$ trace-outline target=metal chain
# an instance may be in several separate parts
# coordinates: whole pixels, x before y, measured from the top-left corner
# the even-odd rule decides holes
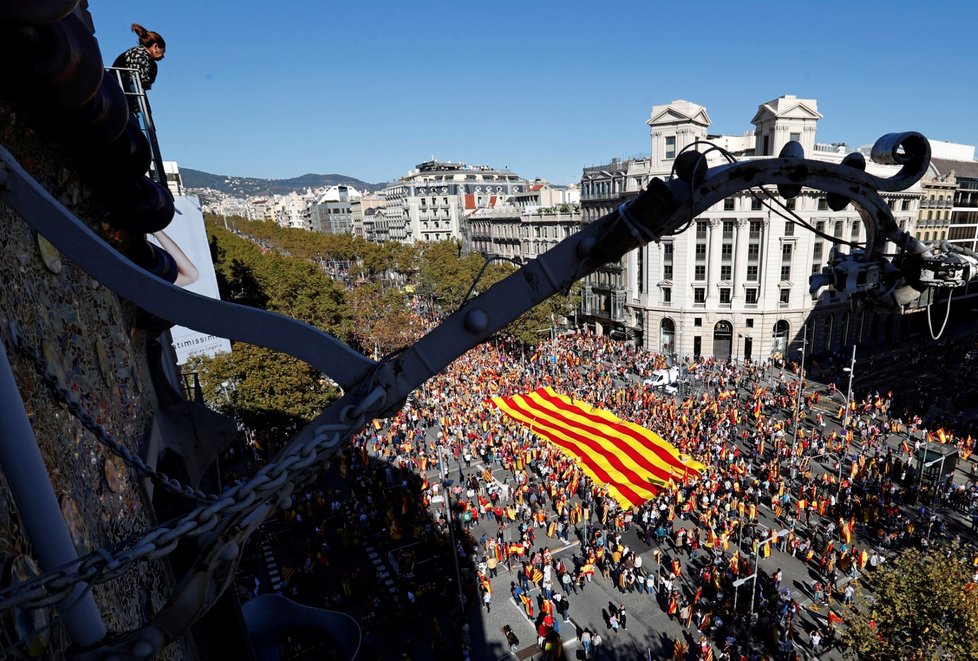
[[[10,324],[9,328],[14,348],[29,360],[45,382],[78,421],[95,436],[98,441],[131,467],[166,490],[179,496],[201,502],[212,502],[220,497],[216,494],[210,494],[182,483],[175,478],[155,469],[117,440],[92,416],[84,409],[75,393],[61,382],[48,363]]]
[[[365,423],[361,414],[347,424],[325,424],[319,426],[305,443],[297,444],[275,463],[267,464],[247,481],[230,487],[219,495],[204,495],[207,501],[174,522],[151,529],[135,540],[116,545],[115,550],[102,548],[62,568],[0,591],[0,612],[13,608],[37,608],[51,605],[67,597],[79,582],[98,583],[110,580],[120,575],[136,562],[161,558],[171,553],[182,539],[199,537],[214,530],[223,519],[246,511],[250,512],[276,495],[278,504],[284,506],[293,490],[308,483],[345,439]],[[78,406],[70,390],[61,385],[46,367],[46,362],[29,348],[12,325],[9,330],[14,346],[23,351],[45,376],[46,380],[65,401],[74,415],[85,423],[79,412],[99,431],[98,436],[111,437]],[[132,455],[127,449],[113,441],[108,447],[125,450],[120,456]],[[159,474],[168,481],[159,483],[173,487],[176,481]],[[139,459],[133,467],[142,472]],[[219,539],[216,535],[212,544]]]
[[[349,425],[329,424],[318,427],[311,438],[278,461],[262,468],[248,481],[225,490],[216,502],[198,507],[169,525],[162,525],[150,530],[134,541],[121,545],[121,552],[115,553],[107,548],[99,549],[66,567],[0,591],[0,612],[12,608],[36,608],[51,605],[67,597],[79,582],[98,583],[110,580],[122,574],[135,562],[161,558],[172,552],[182,539],[198,537],[214,530],[223,518],[246,511],[252,511],[275,495],[280,503],[296,487],[305,485],[347,436],[364,421],[360,418]]]

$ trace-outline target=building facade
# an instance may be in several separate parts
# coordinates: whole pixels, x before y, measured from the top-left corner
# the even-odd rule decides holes
[[[858,213],[851,205],[838,213],[829,210],[824,193],[807,189],[794,199],[784,200],[773,187],[728,197],[694,220],[686,231],[629,253],[624,259],[589,276],[583,290],[582,311],[594,331],[630,339],[649,350],[684,356],[715,356],[721,359],[758,359],[798,353],[806,340],[808,353],[837,352],[849,345],[906,333],[907,325],[898,315],[852,311],[844,295],[825,292],[815,301],[809,293],[809,276],[820,271],[834,245],[849,250],[848,242],[864,241],[865,232]],[[816,143],[817,101],[787,95],[760,105],[752,120],[755,127],[752,136],[709,136],[711,121],[704,107],[684,100],[654,107],[647,122],[652,143],[649,158],[622,160],[584,169],[581,184],[582,204],[585,223],[601,217],[643,189],[653,177],[669,179],[676,156],[699,140],[724,145],[740,160],[776,156],[788,141],[800,142],[807,157],[839,163],[847,151],[841,146]],[[889,194],[885,196],[900,227],[913,231],[917,220],[921,189]],[[783,216],[791,216],[780,204],[822,233],[817,235]],[[869,163],[868,170],[889,177],[897,168]],[[711,167],[726,162],[719,152],[709,154]]]
[[[494,256],[502,257],[519,264],[524,264],[542,254],[564,239],[580,229],[582,222],[580,211],[568,205],[568,212],[561,212],[548,206],[531,212],[514,205],[506,205],[498,208],[477,210],[469,218],[471,233],[472,249],[487,257]]]
[[[312,231],[330,234],[351,234],[353,227],[353,218],[352,205],[362,197],[361,193],[354,188],[344,185],[339,185],[328,187],[316,203],[310,207],[310,226]]]
[[[405,242],[433,242],[452,239],[460,241],[466,249],[471,247],[467,216],[478,209],[494,208],[513,195],[525,190],[525,182],[509,170],[497,170],[484,165],[478,166],[447,162],[429,161],[420,164],[406,176],[384,190],[385,201],[384,212],[389,224],[389,239]]]

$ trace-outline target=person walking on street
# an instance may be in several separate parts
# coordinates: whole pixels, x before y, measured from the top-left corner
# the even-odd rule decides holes
[[[506,637],[508,643],[510,648],[511,653],[515,654],[517,652],[519,645],[519,640],[515,633],[514,633],[509,625],[505,625],[503,628],[503,632]]]
[[[623,629],[627,630],[627,621],[626,612],[624,604],[620,604],[618,608],[618,620],[622,628]]]
[[[589,629],[585,629],[581,635],[581,642],[585,655],[585,657],[589,657],[591,653],[592,643],[592,636]]]

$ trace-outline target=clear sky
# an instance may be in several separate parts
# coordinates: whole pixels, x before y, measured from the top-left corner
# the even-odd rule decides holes
[[[560,185],[579,180],[582,167],[649,152],[648,119],[652,106],[683,98],[704,105],[713,121],[711,133],[743,134],[760,104],[784,94],[817,99],[821,115],[816,140],[859,146],[891,131],[918,130],[931,139],[978,144],[978,0],[949,0],[929,4],[899,0],[746,2],[738,0],[577,2],[358,1],[298,0],[216,2],[209,0],[88,0],[105,62],[137,42],[129,27],[134,21],[163,34],[168,48],[150,96],[164,157],[185,167],[229,175],[288,179],[305,173],[340,173],[371,182],[392,181],[429,157],[509,168],[525,178],[542,177]]]

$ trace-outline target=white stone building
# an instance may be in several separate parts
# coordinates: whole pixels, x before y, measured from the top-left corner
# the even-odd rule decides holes
[[[270,206],[273,220],[282,227],[308,230],[312,230],[311,213],[311,208],[318,198],[310,190],[305,193],[292,192],[286,195],[273,195]]]
[[[388,221],[389,239],[406,242],[431,242],[453,239],[461,241],[464,247],[469,247],[469,232],[465,215],[482,208],[494,208],[513,195],[525,190],[525,182],[509,170],[498,170],[485,166],[475,166],[458,163],[429,161],[419,165],[407,175],[384,190],[385,201],[384,214]]]
[[[694,220],[686,231],[628,254],[621,262],[595,273],[585,282],[582,309],[594,331],[632,339],[649,350],[693,356],[760,360],[802,350],[802,329],[807,328],[808,353],[843,352],[855,342],[869,342],[906,333],[905,319],[897,315],[851,310],[843,296],[825,293],[816,303],[809,294],[809,276],[821,269],[834,243],[863,240],[866,233],[852,204],[840,212],[829,211],[824,193],[805,188],[795,200],[769,199],[777,190],[771,186],[767,192],[745,193],[724,200]],[[646,186],[652,177],[669,178],[677,154],[699,139],[724,146],[740,160],[776,156],[789,140],[799,141],[807,157],[839,163],[846,154],[845,146],[816,144],[817,101],[787,95],[760,105],[752,120],[756,130],[741,136],[709,136],[711,121],[704,107],[685,100],[654,106],[647,122],[651,139],[651,156],[584,168],[581,183],[584,222],[590,222],[607,213]],[[913,232],[921,193],[919,185],[914,190],[886,195],[898,225]],[[820,236],[783,218],[777,200],[827,236]],[[889,177],[898,168],[869,163],[868,170]],[[711,166],[724,162],[719,152],[710,154]]]

